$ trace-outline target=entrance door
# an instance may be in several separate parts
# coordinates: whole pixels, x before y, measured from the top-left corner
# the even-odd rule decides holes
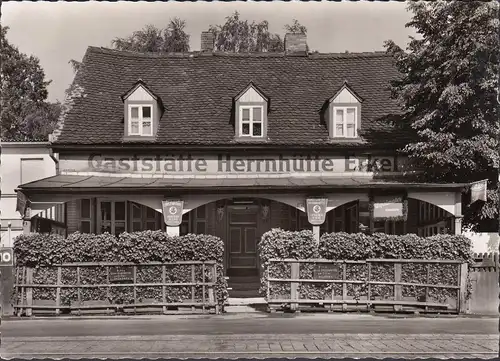
[[[251,206],[239,207],[229,208],[229,230],[228,234],[229,238],[229,268],[234,269],[257,269],[257,215],[258,209]]]

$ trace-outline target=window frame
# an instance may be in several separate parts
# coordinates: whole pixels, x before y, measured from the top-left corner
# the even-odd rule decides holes
[[[132,104],[128,104],[128,136],[140,136],[149,137],[153,136],[154,132],[154,108],[152,104],[138,104],[134,103]],[[138,119],[139,125],[139,132],[136,133],[132,131],[132,118],[131,114],[132,108],[139,108],[139,115]],[[145,134],[143,131],[143,126],[144,122],[148,122],[149,120],[151,124],[151,130],[150,134]],[[151,114],[150,118],[143,118],[143,108],[147,108],[145,107],[150,108]]]
[[[265,133],[264,128],[265,124],[264,113],[264,105],[256,104],[250,105],[240,104],[239,107],[239,118],[238,116],[239,124],[239,132],[238,136],[242,138],[263,138]],[[253,110],[256,108],[260,108],[261,112],[261,118],[260,122],[254,122],[253,118],[254,114]],[[261,135],[253,135],[253,127],[254,123],[261,123]],[[243,122],[243,110],[249,110],[249,122]],[[247,123],[249,124],[249,134],[243,134],[243,124]]]
[[[102,227],[103,223],[102,214],[102,203],[110,203],[111,207],[110,211],[111,215],[109,222],[110,222],[110,234],[115,235],[116,231],[116,224],[120,222],[124,222],[124,232],[129,232],[128,215],[129,217],[128,201],[124,200],[115,200],[104,198],[98,198],[97,201],[97,225],[96,234],[102,234]],[[124,203],[124,207],[125,212],[124,216],[125,220],[116,219],[116,203]]]
[[[342,138],[353,139],[358,138],[359,116],[358,105],[334,105],[333,108],[333,120],[332,118],[333,124],[332,123],[333,136],[335,138]],[[350,108],[354,110],[354,136],[347,136],[347,112]],[[343,135],[337,135],[337,111],[342,109],[343,113]]]

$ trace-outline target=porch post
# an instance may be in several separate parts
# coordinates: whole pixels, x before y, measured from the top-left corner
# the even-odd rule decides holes
[[[180,234],[180,227],[178,226],[166,226],[166,231],[168,236],[179,236]]]
[[[24,235],[31,233],[31,207],[28,207],[25,212],[25,216],[23,218],[23,234],[26,234]]]
[[[457,235],[462,234],[462,218],[463,220],[462,211],[462,195],[460,192],[456,192],[455,195],[455,202],[454,223],[454,234]]]
[[[313,226],[313,232],[315,241],[317,245],[319,245],[320,237],[320,226],[314,225]]]

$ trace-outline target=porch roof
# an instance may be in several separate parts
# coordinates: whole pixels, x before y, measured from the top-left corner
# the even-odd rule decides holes
[[[28,194],[32,194],[40,192],[49,193],[92,192],[117,192],[146,191],[162,193],[166,191],[196,190],[203,191],[211,190],[216,191],[222,190],[227,191],[272,190],[309,189],[356,189],[364,188],[375,189],[402,189],[451,190],[460,191],[469,187],[470,183],[418,183],[405,181],[401,179],[375,179],[371,177],[351,176],[307,176],[265,177],[197,178],[148,178],[127,176],[69,175],[57,175],[18,186],[18,191]]]

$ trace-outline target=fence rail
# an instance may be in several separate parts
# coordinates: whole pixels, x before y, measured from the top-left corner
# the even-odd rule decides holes
[[[161,308],[163,313],[178,313],[180,308],[190,307],[192,312],[198,310],[219,313],[219,309],[215,289],[217,281],[217,265],[215,261],[181,261],[169,263],[151,262],[152,263],[104,262],[67,263],[51,266],[37,268],[37,270],[46,269],[56,272],[57,276],[55,283],[40,283],[34,282],[34,268],[28,267],[17,267],[15,289],[20,298],[20,302],[14,305],[17,315],[31,316],[34,310],[42,310],[55,311],[56,316],[60,314],[61,310],[74,311],[80,314],[82,310],[134,310],[148,308]],[[184,266],[190,268],[189,281],[181,282],[167,282],[167,267]],[[110,295],[113,289],[122,289],[125,287],[132,288],[133,302],[127,303],[112,303]],[[106,282],[98,282],[92,283],[82,282],[81,271],[90,268],[99,269],[105,273]],[[191,288],[190,298],[184,299],[180,302],[168,302],[168,287],[176,287]],[[137,293],[139,289],[148,287],[161,288],[161,301],[147,302],[142,302],[143,297],[139,297]],[[139,282],[137,278],[138,274],[138,268],[161,267],[161,272],[153,275],[159,282]],[[42,289],[55,289],[55,299],[51,305],[35,304],[39,302],[47,300],[38,300],[33,297],[33,291]],[[101,289],[106,290],[106,300],[83,300],[82,290]],[[129,273],[122,279],[112,280],[110,270],[114,267],[127,267],[132,270],[131,275]],[[76,300],[68,305],[61,302],[61,290],[76,289]],[[76,281],[72,282],[63,279],[63,269],[73,269],[76,273]],[[201,281],[197,279],[197,267],[201,274]],[[201,291],[201,297],[196,293],[197,289]],[[87,305],[83,302],[91,302],[95,304]],[[172,311],[171,308],[178,308]]]
[[[329,305],[332,311],[336,305],[341,305],[343,311],[347,311],[347,305],[362,305],[369,309],[373,306],[390,306],[396,311],[402,311],[404,307],[415,307],[422,308],[429,312],[430,307],[442,310],[452,310],[458,313],[465,312],[466,308],[466,300],[468,265],[460,261],[446,260],[398,259],[371,259],[360,261],[328,260],[323,259],[271,259],[266,270],[267,280],[267,303],[271,309],[289,307],[293,310],[299,310],[301,305],[318,305],[322,307]],[[431,266],[446,265],[456,268],[456,284],[435,284],[430,281]],[[338,265],[338,272],[335,276],[321,277],[313,276],[309,278],[300,277],[301,266],[323,264]],[[301,298],[300,287],[306,285],[323,284],[331,285],[332,289],[331,294],[323,299]],[[426,277],[426,282],[402,281],[402,265],[416,264],[425,265]],[[447,289],[456,294],[456,305],[451,305],[445,302],[430,301],[429,293],[430,289]],[[393,281],[373,279],[372,271],[374,266],[382,264],[393,268]],[[408,286],[424,290],[424,300],[408,300],[403,297],[403,288]],[[373,286],[385,286],[393,289],[392,299],[374,299],[373,292]],[[365,299],[354,299],[348,295],[348,285],[360,285],[366,287]],[[366,266],[366,274],[358,279],[347,279],[347,267],[349,266]],[[272,269],[278,264],[290,264],[290,277],[272,277]],[[289,285],[289,296],[282,294],[277,299],[271,296],[272,283]],[[341,294],[335,294],[334,289],[335,285],[341,286]]]

